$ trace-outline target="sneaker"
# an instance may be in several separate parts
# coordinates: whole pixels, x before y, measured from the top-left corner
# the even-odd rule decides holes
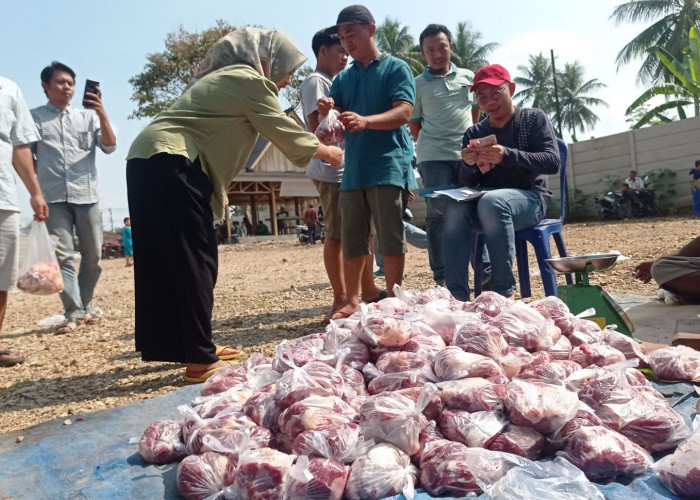
[[[385,277],[385,275],[384,271],[380,270],[378,270],[373,273],[374,278],[380,278]]]

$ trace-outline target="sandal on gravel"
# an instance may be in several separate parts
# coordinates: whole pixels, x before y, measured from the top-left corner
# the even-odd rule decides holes
[[[77,329],[81,325],[74,320],[70,319],[65,321],[58,326],[54,332],[55,335],[65,334],[69,333]]]
[[[346,319],[353,315],[353,314],[358,311],[350,310],[346,307],[342,307],[334,311],[331,317],[332,320],[339,320]]]
[[[4,350],[0,350],[0,367],[10,367],[19,364],[24,363],[26,359],[25,357],[18,353],[16,353],[6,349],[2,349]]]
[[[379,294],[376,298],[369,300],[363,300],[363,302],[368,303],[375,303],[386,298],[387,298],[388,294],[387,290],[381,290]]]
[[[228,367],[228,365],[234,366],[237,364],[231,361],[227,361],[227,365],[223,366],[219,366],[209,370],[189,371],[186,368],[185,374],[183,377],[183,381],[190,383],[200,383],[204,382],[209,378],[215,373],[220,370]]]
[[[230,345],[218,346],[217,344],[216,349],[216,354],[220,360],[231,360],[239,358],[245,355],[243,352],[237,349],[232,348]],[[235,354],[222,354],[227,350],[235,351]]]

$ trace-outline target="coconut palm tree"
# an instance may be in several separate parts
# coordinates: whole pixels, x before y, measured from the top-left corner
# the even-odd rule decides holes
[[[420,49],[416,47],[413,37],[408,32],[408,27],[402,25],[398,19],[390,19],[388,16],[383,23],[376,30],[376,38],[379,49],[403,60],[408,64],[414,74],[417,75],[423,71],[423,62],[420,53]]]
[[[475,72],[481,67],[489,64],[487,57],[500,45],[497,43],[488,43],[481,45],[481,33],[473,29],[469,22],[461,22],[457,24],[457,29],[453,36],[453,47],[452,60],[458,67],[469,69]]]
[[[611,17],[617,24],[624,22],[636,23],[653,21],[654,22],[621,49],[616,58],[618,68],[639,57],[643,58],[642,66],[638,72],[637,77],[640,82],[658,82],[663,80],[668,81],[672,78],[664,66],[656,56],[648,51],[652,46],[659,46],[664,48],[676,58],[680,58],[683,49],[686,45],[686,36],[691,26],[700,26],[700,0],[631,0],[626,3],[616,6]]]
[[[589,94],[607,86],[596,78],[584,82],[584,68],[577,62],[572,63],[566,63],[563,71],[557,73],[557,79],[560,97],[561,116],[562,124],[570,133],[574,142],[576,141],[576,131],[584,132],[592,128],[599,121],[599,117],[589,108],[593,106],[608,106],[604,100],[589,95]]]
[[[551,63],[550,59],[540,53],[537,55],[530,55],[528,58],[528,66],[520,65],[516,68],[523,76],[514,77],[514,82],[517,85],[514,97],[517,101],[516,104],[520,106],[529,104],[532,107],[540,109],[551,115],[555,112],[555,106],[553,98],[554,94],[554,86]]]
[[[690,27],[688,38],[688,45],[684,51],[682,58],[675,58],[672,54],[662,47],[655,47],[651,49],[654,54],[675,78],[673,82],[662,82],[647,90],[630,105],[626,112],[627,115],[631,115],[644,106],[653,97],[662,95],[666,97],[666,101],[645,113],[631,128],[636,129],[650,123],[655,119],[669,120],[663,115],[664,111],[675,109],[680,119],[686,119],[686,114],[684,108],[693,105],[695,116],[700,116],[700,30]]]

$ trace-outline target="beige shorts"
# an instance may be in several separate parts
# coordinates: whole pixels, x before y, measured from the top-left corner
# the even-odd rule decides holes
[[[370,254],[369,237],[372,232],[372,222],[379,240],[379,248],[375,248],[376,252],[384,256],[406,254],[405,232],[402,217],[405,204],[405,190],[399,187],[391,185],[379,185],[365,189],[340,191],[339,203],[341,217],[342,243],[344,258],[355,258]]]
[[[18,269],[19,255],[19,213],[12,211],[4,210],[0,210],[0,291],[6,291],[14,289],[16,285]]]
[[[340,183],[332,183],[311,179],[319,194],[323,211],[323,217],[325,233],[325,237],[341,240],[341,234],[339,208],[339,192]]]
[[[700,272],[700,257],[671,256],[667,256],[656,259],[652,265],[651,270],[652,277],[660,286],[673,280],[692,273]]]

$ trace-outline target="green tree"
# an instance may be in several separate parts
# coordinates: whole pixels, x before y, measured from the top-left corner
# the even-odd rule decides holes
[[[695,117],[700,116],[700,31],[693,26],[689,30],[687,46],[683,51],[681,58],[677,58],[662,47],[655,47],[651,49],[655,55],[674,77],[676,81],[660,83],[647,90],[628,107],[626,115],[632,114],[654,97],[662,95],[666,98],[665,102],[653,108],[639,119],[632,127],[634,129],[639,128],[662,116],[665,111],[675,109],[680,119],[687,118],[684,108],[693,105]]]
[[[424,64],[420,52],[420,48],[416,47],[413,37],[410,35],[406,26],[402,26],[398,19],[390,19],[388,16],[383,23],[376,30],[376,36],[377,44],[379,49],[403,60],[408,64],[415,76],[422,72]]]
[[[457,29],[453,36],[453,47],[452,60],[457,66],[468,69],[475,72],[482,67],[489,64],[488,57],[500,44],[494,42],[481,45],[481,33],[473,28],[469,22],[461,22],[457,24]]]
[[[558,91],[559,91],[562,126],[570,132],[572,139],[576,141],[576,131],[584,132],[588,129],[592,129],[600,119],[590,108],[594,106],[608,106],[604,100],[589,95],[607,86],[597,79],[584,80],[584,68],[577,62],[572,63],[566,63],[563,71],[557,73]]]
[[[522,76],[514,77],[514,82],[519,90],[515,93],[514,97],[517,101],[517,105],[521,106],[526,105],[543,110],[549,115],[555,114],[554,93],[554,86],[551,63],[549,58],[540,53],[537,55],[530,55],[528,58],[528,66],[520,65],[516,68]]]
[[[153,117],[169,107],[182,93],[193,76],[197,73],[199,64],[207,52],[215,42],[235,28],[223,20],[217,20],[215,26],[200,32],[188,32],[181,26],[174,32],[167,35],[165,41],[165,50],[159,53],[147,54],[147,63],[143,72],[129,79],[129,83],[133,86],[134,90],[130,100],[137,102],[137,108],[128,118],[136,118]]]
[[[280,93],[281,98],[286,102],[287,107],[291,107],[296,108],[301,103],[300,88],[301,85],[308,75],[312,73],[315,70],[310,65],[305,64],[295,72],[292,77],[289,85],[281,90]]]
[[[616,6],[611,17],[617,24],[624,22],[637,23],[653,22],[619,51],[616,60],[618,68],[637,58],[644,58],[637,75],[638,80],[645,83],[665,81],[669,81],[670,77],[658,58],[648,50],[654,46],[664,47],[675,58],[680,58],[683,49],[686,45],[686,35],[691,26],[700,26],[700,0],[631,0],[626,3]]]

